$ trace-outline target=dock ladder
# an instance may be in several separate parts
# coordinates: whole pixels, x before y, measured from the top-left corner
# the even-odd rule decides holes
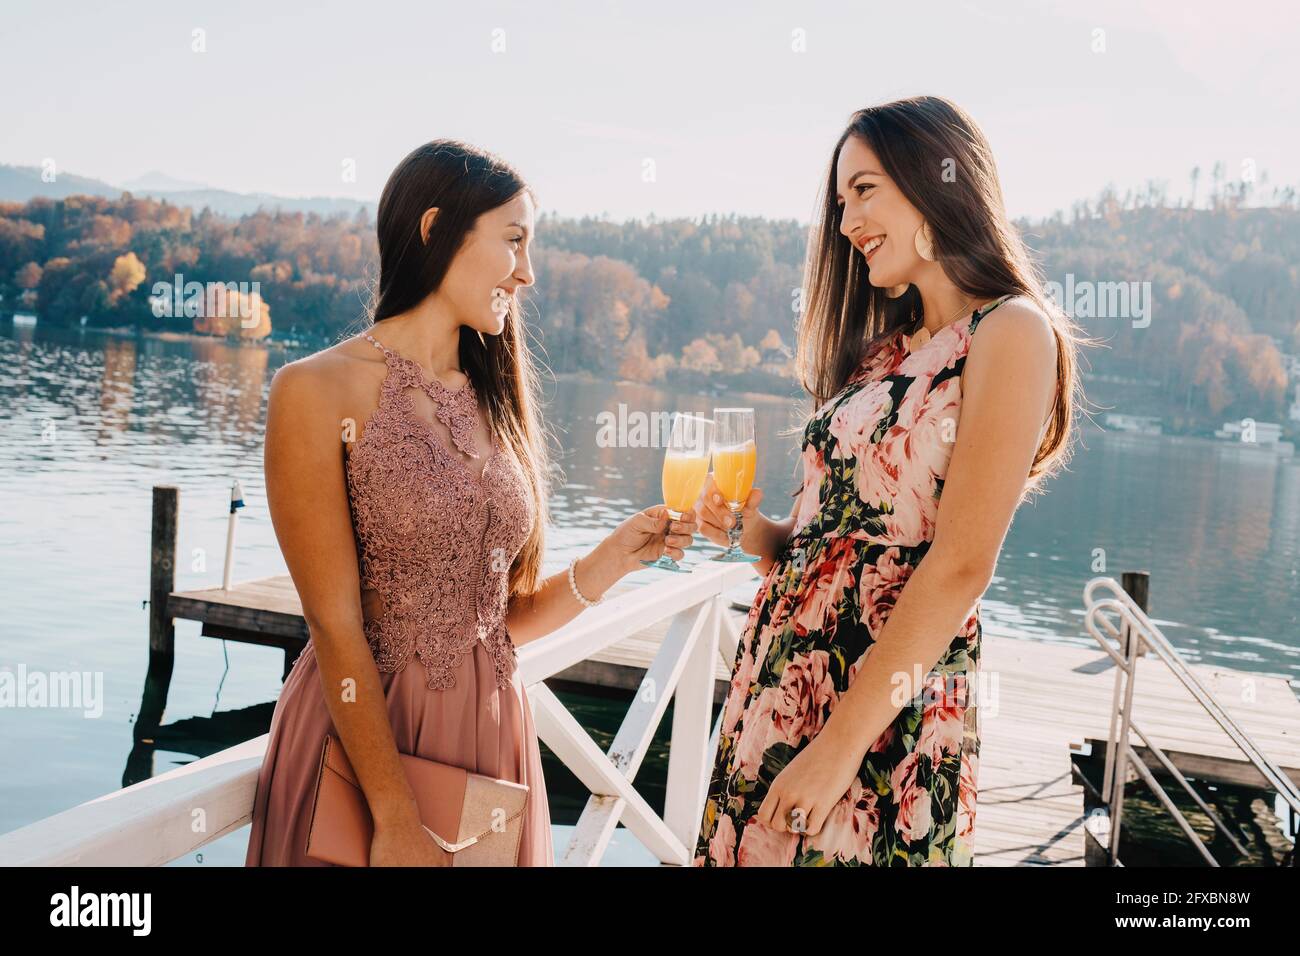
[[[1138,660],[1147,650],[1164,663],[1242,752],[1289,809],[1292,834],[1300,814],[1300,792],[1293,781],[1270,760],[1213,697],[1150,618],[1116,580],[1104,576],[1091,579],[1084,589],[1085,627],[1117,665],[1100,804],[1086,819],[1087,832],[1106,852],[1109,865],[1123,866],[1118,855],[1127,772],[1131,767],[1170,814],[1209,866],[1221,866],[1140,756],[1132,751],[1130,731],[1137,736],[1166,772],[1172,775],[1213,823],[1244,856],[1247,852],[1234,833],[1200,796],[1184,775],[1133,719],[1134,682]],[[1297,865],[1294,846],[1290,856],[1291,866]]]

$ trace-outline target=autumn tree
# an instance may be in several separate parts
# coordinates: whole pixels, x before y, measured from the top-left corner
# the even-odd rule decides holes
[[[115,259],[108,280],[108,303],[110,307],[122,298],[135,290],[146,278],[146,269],[134,252],[129,251]]]
[[[15,271],[14,278],[15,285],[21,290],[34,290],[39,284],[43,270],[37,262],[29,262]]]

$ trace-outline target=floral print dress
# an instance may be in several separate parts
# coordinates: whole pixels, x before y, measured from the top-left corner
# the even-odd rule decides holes
[[[951,866],[972,864],[979,743],[975,686],[979,665],[981,629],[978,603],[915,695],[868,750],[855,779],[816,835],[775,830],[754,819],[774,778],[820,730],[862,666],[908,578],[929,548],[960,412],[962,372],[972,336],[980,320],[1009,294],[946,326],[913,352],[901,330],[874,350],[838,395],[814,412],[803,432],[803,480],[793,534],[765,577],[739,641],[694,860],[696,866]]]

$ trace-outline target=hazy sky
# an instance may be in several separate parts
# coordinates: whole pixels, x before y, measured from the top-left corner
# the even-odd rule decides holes
[[[498,152],[518,167],[539,193],[541,207],[564,215],[691,216],[717,211],[808,220],[831,148],[853,109],[906,94],[935,93],[955,99],[975,116],[992,142],[1012,215],[1048,214],[1113,183],[1122,191],[1155,178],[1182,195],[1192,166],[1222,162],[1234,180],[1248,159],[1274,183],[1300,184],[1300,99],[1295,78],[1300,15],[1291,4],[1118,0],[1007,2],[579,2],[339,3],[217,2],[52,3],[5,0],[0,28],[0,163],[35,166],[52,157],[59,170],[124,183],[155,169],[180,179],[243,192],[376,198],[394,164],[416,144],[442,135],[462,138]],[[344,180],[344,160],[355,161],[355,181]],[[194,30],[202,30],[206,52],[195,52]]]

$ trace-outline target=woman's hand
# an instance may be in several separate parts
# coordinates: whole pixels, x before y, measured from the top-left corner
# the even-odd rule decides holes
[[[452,867],[452,856],[440,847],[419,823],[415,823],[400,826],[376,828],[372,838],[370,850],[370,866],[403,866]]]
[[[849,747],[832,735],[823,733],[812,739],[776,776],[757,812],[756,819],[767,827],[779,831],[815,835],[820,831],[829,813],[850,788],[861,763]]]
[[[642,560],[654,561],[666,552],[676,561],[684,556],[684,549],[693,543],[693,535],[699,529],[695,509],[685,511],[680,519],[673,520],[665,505],[659,504],[632,515],[610,534],[603,542],[623,565],[624,573],[638,569]]]
[[[689,546],[698,527],[694,508],[685,512],[680,519],[673,521],[665,505],[657,505],[630,516],[588,553],[578,558],[573,568],[573,585],[586,601],[597,602],[625,575],[642,568],[641,560],[655,561],[666,552],[676,558],[683,557],[683,549]],[[572,594],[567,571],[550,576],[538,591],[530,595],[516,595],[511,601],[506,622],[512,641],[518,646],[547,635],[571,620],[585,608]]]
[[[734,525],[735,518],[717,487],[710,473],[699,502],[700,532],[711,542],[723,547],[729,547],[728,529]],[[762,489],[753,488],[741,510],[742,527],[739,545],[747,554],[763,556],[765,552],[771,521],[757,510],[763,496]]]

